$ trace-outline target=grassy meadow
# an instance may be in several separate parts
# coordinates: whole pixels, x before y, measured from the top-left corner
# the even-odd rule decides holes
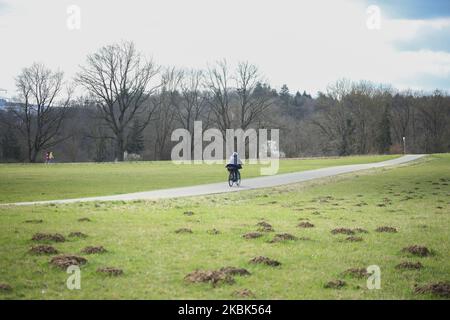
[[[228,174],[223,165],[176,165],[169,161],[149,162],[99,163],[57,163],[49,165],[41,164],[0,164],[0,203],[62,199],[95,196],[110,195],[202,184],[216,182],[227,181]],[[354,156],[338,158],[304,159],[289,159],[281,160],[279,173],[284,173],[322,168],[330,166],[377,162],[398,157],[390,155],[380,156]],[[243,178],[256,177],[260,175],[261,165],[246,165],[242,173]]]
[[[0,283],[8,288],[0,291],[0,299],[301,299],[436,299],[449,298],[434,292],[421,292],[414,288],[437,283],[450,283],[450,155],[434,155],[407,165],[372,170],[279,187],[228,194],[155,201],[87,203],[17,207],[0,207]],[[2,201],[37,200],[57,197],[68,197],[137,191],[147,189],[174,186],[170,181],[177,178],[177,184],[187,184],[220,181],[223,173],[212,167],[182,176],[173,172],[162,164],[139,164],[104,165],[4,166],[0,168],[1,177],[13,182],[15,172],[23,171],[10,191],[2,180]],[[50,259],[59,254],[74,254],[86,258],[88,262],[81,266],[81,290],[70,290],[66,288],[67,273],[51,264]],[[186,280],[186,276],[197,270],[217,270],[228,266],[246,269],[250,275],[218,279],[217,283],[193,283]],[[311,169],[325,163],[334,165],[358,160],[347,158],[318,161],[282,161],[282,172]],[[371,265],[379,266],[381,273],[381,289],[368,290],[365,275],[346,269],[363,270]],[[41,194],[25,182],[28,174],[31,185],[37,186],[42,177],[53,177],[55,185],[61,180],[62,187],[42,187],[46,194]],[[39,233],[58,233],[66,237],[64,242],[32,241],[33,234]],[[51,245],[59,253],[39,255],[28,252],[35,245]],[[249,263],[252,258],[263,256],[279,262],[279,266]],[[98,268],[112,267],[122,270],[124,274],[113,276],[98,273]],[[86,246],[103,246],[106,252],[95,254],[81,253]],[[273,242],[277,234],[288,233],[296,239]],[[137,187],[122,186],[116,181],[136,179]],[[159,173],[151,182],[139,175],[147,171]],[[424,256],[402,250],[421,245]],[[261,221],[271,225],[273,231],[258,230]],[[66,181],[70,171],[78,173],[74,181]],[[247,239],[242,235],[259,232],[259,237]],[[96,180],[100,175],[104,178],[101,191]],[[87,237],[68,236],[74,232],[80,232]],[[245,177],[257,171],[245,170]],[[20,195],[20,184],[27,190]]]

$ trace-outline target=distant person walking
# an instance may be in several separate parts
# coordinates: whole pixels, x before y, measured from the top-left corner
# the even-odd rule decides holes
[[[53,163],[54,157],[53,153],[51,150],[49,153],[49,163]]]
[[[44,163],[47,164],[49,163],[50,159],[50,151],[46,151],[44,158]]]

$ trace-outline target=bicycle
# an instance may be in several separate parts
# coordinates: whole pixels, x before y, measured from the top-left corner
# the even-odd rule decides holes
[[[239,187],[241,182],[241,177],[240,173],[238,169],[234,169],[229,172],[228,183],[231,188],[235,182],[237,184],[235,185]]]

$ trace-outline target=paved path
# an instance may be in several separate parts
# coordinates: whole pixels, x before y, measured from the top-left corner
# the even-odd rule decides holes
[[[381,162],[365,164],[347,165],[324,168],[306,171],[253,178],[243,179],[242,183],[240,187],[229,187],[226,181],[218,183],[209,184],[187,187],[166,189],[109,196],[103,196],[83,198],[44,201],[12,203],[8,205],[25,205],[48,204],[63,204],[79,202],[97,201],[138,200],[152,200],[166,198],[172,198],[203,195],[232,192],[277,186],[305,181],[368,169],[377,168],[401,164],[416,160],[425,155],[406,155],[399,158]]]

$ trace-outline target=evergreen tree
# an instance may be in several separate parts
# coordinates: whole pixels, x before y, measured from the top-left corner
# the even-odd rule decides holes
[[[142,133],[141,127],[138,120],[134,120],[133,125],[131,129],[131,131],[128,137],[127,149],[128,153],[140,154],[144,149],[144,139]]]
[[[284,106],[289,106],[290,102],[291,96],[289,92],[289,89],[285,83],[281,88],[279,95],[280,97],[283,102]]]
[[[254,90],[254,94],[257,95],[262,95],[264,92],[264,88],[261,82],[257,82],[257,83]]]
[[[283,86],[281,88],[279,95],[283,97],[283,96],[287,97],[285,96],[290,96],[289,89],[286,84],[283,84]]]
[[[21,154],[21,152],[19,142],[15,134],[10,130],[6,130],[3,135],[0,141],[0,147],[2,152],[2,158],[6,160],[20,160]]]
[[[303,93],[303,97],[311,99],[312,98],[310,94],[307,94],[305,90]]]
[[[390,127],[391,127],[389,112],[388,108],[386,107],[383,113],[379,126],[379,132],[377,141],[378,143],[378,151],[381,153],[386,153],[389,151],[390,147],[392,144]]]
[[[302,96],[299,91],[297,91],[294,97],[294,105],[298,107],[299,106],[303,105],[304,101],[303,97]]]

